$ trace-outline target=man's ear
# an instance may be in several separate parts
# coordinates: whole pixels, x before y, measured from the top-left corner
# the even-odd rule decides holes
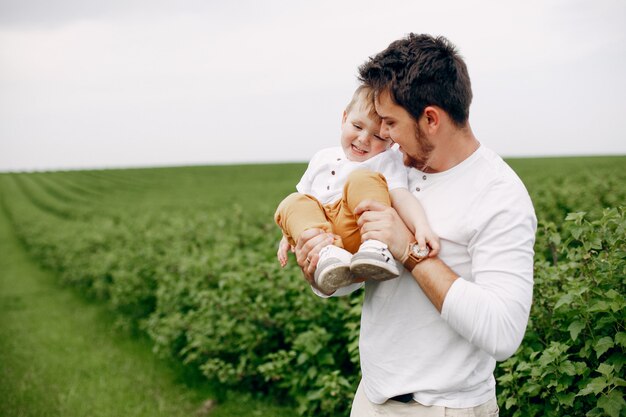
[[[423,125],[422,126],[425,132],[431,135],[435,133],[439,130],[440,124],[442,120],[442,109],[435,106],[427,106],[424,110],[422,116]]]

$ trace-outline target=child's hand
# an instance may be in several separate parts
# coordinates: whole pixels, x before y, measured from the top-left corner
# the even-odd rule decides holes
[[[430,249],[428,257],[433,257],[437,256],[440,250],[440,243],[439,238],[428,226],[424,226],[416,230],[415,237],[417,241],[418,245],[421,250],[425,249],[428,246]]]
[[[288,259],[288,251],[294,252],[293,251],[293,249],[285,237],[283,236],[280,242],[279,242],[277,254],[277,258],[281,266],[281,267],[285,267],[287,263]]]

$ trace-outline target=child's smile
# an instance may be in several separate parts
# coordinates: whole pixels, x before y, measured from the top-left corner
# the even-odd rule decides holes
[[[367,106],[359,105],[354,106],[348,113],[344,112],[342,121],[341,142],[342,147],[347,158],[352,161],[358,162],[362,162],[375,156],[386,150],[390,147],[391,141],[387,139],[383,139],[379,134],[380,128],[380,121],[370,116]]]
[[[356,155],[363,156],[367,154],[368,152],[367,150],[360,148],[355,144],[353,143],[351,146],[352,150]]]

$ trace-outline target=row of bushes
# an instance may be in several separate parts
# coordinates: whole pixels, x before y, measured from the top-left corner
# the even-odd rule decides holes
[[[45,211],[43,202],[50,196],[36,195],[38,206],[9,178],[4,178],[3,191],[12,190],[10,198],[3,201],[6,210],[33,257],[44,266],[57,272],[62,283],[74,287],[87,296],[106,302],[118,315],[118,325],[131,331],[146,332],[154,342],[154,350],[160,355],[174,357],[201,373],[210,381],[223,386],[272,397],[295,406],[302,415],[338,415],[348,410],[358,376],[358,325],[360,318],[360,297],[322,300],[309,290],[294,262],[287,268],[281,269],[275,258],[275,249],[279,236],[269,209],[247,214],[237,205],[211,212],[163,209],[133,213],[121,219],[105,210],[87,216],[83,206],[80,216],[73,218],[67,214],[72,207]],[[48,206],[64,204],[59,201],[50,201]]]
[[[274,397],[293,404],[305,415],[346,415],[359,377],[357,350],[361,296],[323,300],[310,293],[294,263],[282,270],[274,258],[278,232],[272,221],[273,201],[253,205],[233,203],[208,211],[193,205],[107,205],[107,195],[114,193],[103,186],[94,194],[80,193],[80,187],[54,187],[54,180],[35,181],[27,175],[0,177],[4,208],[32,255],[43,265],[57,272],[62,282],[79,289],[85,295],[104,301],[119,314],[119,325],[149,335],[158,354],[177,358],[216,384]],[[622,395],[625,336],[624,330],[626,259],[624,207],[589,213],[572,213],[562,223],[540,217],[535,266],[535,297],[526,339],[515,356],[501,364],[497,371],[499,402],[504,416],[569,415],[624,415],[626,409]],[[70,196],[73,192],[94,203],[77,207]],[[135,186],[127,198],[151,199]],[[536,207],[550,207],[550,200],[535,201]],[[115,192],[125,185],[118,174]]]

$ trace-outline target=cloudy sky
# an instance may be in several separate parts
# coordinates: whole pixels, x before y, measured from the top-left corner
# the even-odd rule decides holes
[[[357,67],[392,41],[412,31],[448,36],[466,59],[475,92],[469,120],[478,139],[504,156],[626,154],[626,4],[623,0],[427,1],[299,1],[109,0],[0,0],[0,171],[284,161],[305,161],[319,148],[338,144],[341,113],[355,87]]]

